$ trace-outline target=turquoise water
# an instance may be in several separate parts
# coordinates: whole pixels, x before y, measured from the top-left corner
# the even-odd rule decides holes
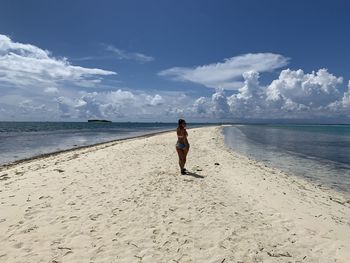
[[[288,173],[303,177],[325,186],[350,194],[350,125],[234,125],[233,127],[224,127],[225,143],[236,151],[257,160],[278,168]]]
[[[38,155],[67,149],[99,143],[118,139],[127,138],[140,135],[169,130],[176,130],[177,124],[173,123],[99,123],[77,122],[0,122],[0,165],[14,161]],[[189,124],[189,128],[192,127],[208,125],[197,123],[193,125]]]

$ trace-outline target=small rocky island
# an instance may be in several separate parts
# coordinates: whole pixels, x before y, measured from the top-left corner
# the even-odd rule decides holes
[[[88,122],[92,122],[97,123],[95,122],[100,123],[102,122],[103,123],[110,123],[113,121],[105,120],[101,119],[103,120],[95,119],[89,119]]]

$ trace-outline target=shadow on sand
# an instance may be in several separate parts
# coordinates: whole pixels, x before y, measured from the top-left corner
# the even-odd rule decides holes
[[[186,175],[188,176],[192,176],[196,178],[202,179],[205,178],[205,177],[196,173],[192,172],[186,171]]]

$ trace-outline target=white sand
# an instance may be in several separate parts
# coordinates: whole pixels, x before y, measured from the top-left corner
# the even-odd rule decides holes
[[[339,194],[316,186],[303,180],[283,173],[230,151],[225,147],[219,126],[189,130],[190,149],[187,168],[195,174],[183,176],[179,174],[175,146],[176,136],[175,132],[144,138],[133,139],[101,145],[34,160],[3,169],[0,173],[0,262],[216,262],[350,262],[350,203]]]

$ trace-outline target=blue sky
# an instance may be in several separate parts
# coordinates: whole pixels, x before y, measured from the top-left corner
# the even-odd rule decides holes
[[[116,120],[152,120],[173,121],[180,116],[199,121],[284,118],[313,119],[332,118],[341,122],[349,120],[350,101],[348,91],[350,49],[349,14],[350,3],[344,0],[328,1],[252,1],[39,1],[11,1],[1,1],[0,16],[0,35],[4,36],[2,40],[9,48],[0,50],[0,54],[10,61],[0,65],[0,120],[84,120],[90,117],[104,117]],[[50,60],[63,62],[52,70],[68,70],[70,77],[64,80],[64,75],[51,74],[44,70],[39,73],[27,70],[18,75],[19,66],[29,62],[28,68],[47,68],[48,59],[37,55],[40,50],[46,51]],[[82,71],[73,77],[68,65],[89,69],[98,69],[102,72]],[[28,57],[35,57],[36,61],[28,62]],[[28,49],[28,45],[36,47],[35,51]],[[18,56],[8,56],[12,52]]]

